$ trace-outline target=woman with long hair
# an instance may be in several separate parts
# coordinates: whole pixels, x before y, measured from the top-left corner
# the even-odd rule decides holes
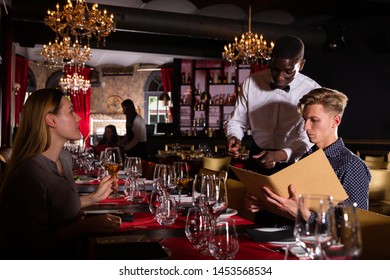
[[[119,142],[119,144],[122,148],[127,156],[139,157],[143,159],[147,159],[146,150],[146,144],[147,138],[146,125],[144,120],[137,112],[134,104],[132,100],[127,99],[122,102],[122,106],[123,112],[126,116],[126,134]]]
[[[112,232],[119,228],[121,221],[119,217],[111,215],[99,215],[87,218],[80,215],[80,209],[105,199],[111,192],[111,184],[117,184],[117,179],[108,176],[103,179],[95,192],[85,196],[79,196],[72,172],[72,161],[71,154],[63,148],[66,141],[81,139],[78,123],[81,119],[74,111],[72,103],[57,89],[42,89],[34,92],[27,100],[22,113],[22,119],[12,149],[12,155],[0,186],[0,257],[4,259],[66,259],[79,258],[77,254],[80,236],[88,232]]]

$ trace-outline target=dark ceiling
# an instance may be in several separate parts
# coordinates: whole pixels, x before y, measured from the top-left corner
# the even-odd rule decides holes
[[[126,7],[99,5],[99,7],[106,7],[109,12],[114,13],[117,31],[111,35],[105,48],[115,50],[158,53],[190,55],[206,57],[220,57],[221,46],[232,40],[235,36],[247,30],[247,18],[241,19],[229,19],[217,14],[213,17],[201,15],[200,13],[184,14],[179,11],[168,12],[143,8]],[[298,36],[304,39],[305,43],[314,45],[324,43],[327,35],[324,26],[338,25],[343,19],[352,17],[359,18],[374,17],[378,15],[390,14],[390,0],[329,0],[325,1],[305,0],[252,0],[252,16],[272,10],[284,11],[293,17],[293,21],[281,24],[276,23],[279,18],[275,17],[273,23],[266,22],[252,21],[252,31],[264,33],[266,37],[273,40],[282,35],[287,33]],[[57,2],[66,4],[66,1],[40,0],[12,0],[12,9],[14,36],[14,42],[19,42],[21,46],[31,47],[37,44],[44,44],[53,40],[54,34],[43,22],[47,9],[54,9]],[[249,1],[241,0],[188,0],[200,11],[213,5],[222,4],[229,4],[241,9],[247,14]],[[133,0],[147,5],[153,1],[149,0]],[[109,1],[95,1],[99,3],[114,3]]]

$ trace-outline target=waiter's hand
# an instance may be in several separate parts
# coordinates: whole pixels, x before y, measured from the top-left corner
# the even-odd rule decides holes
[[[228,153],[230,155],[236,158],[240,155],[239,151],[238,151],[241,145],[241,141],[236,137],[234,136],[230,138],[229,138],[227,143]]]
[[[282,150],[272,151],[264,150],[257,155],[253,155],[253,158],[257,160],[261,168],[271,169],[275,166],[277,162],[285,161],[287,160],[287,156],[286,152]]]

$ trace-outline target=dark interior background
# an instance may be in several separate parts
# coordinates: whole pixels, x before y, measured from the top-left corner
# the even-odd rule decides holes
[[[390,73],[390,0],[330,0],[326,1],[300,0],[253,0],[252,5],[252,14],[270,9],[287,11],[294,16],[295,21],[284,25],[277,24],[253,23],[252,28],[253,32],[262,33],[268,40],[274,40],[281,35],[288,34],[299,36],[305,41],[307,62],[303,73],[315,79],[323,86],[337,89],[347,94],[350,100],[339,132],[343,138],[354,139],[390,139],[390,119],[389,115],[390,93],[389,85]],[[106,47],[110,49],[162,53],[176,53],[180,55],[193,55],[220,59],[223,46],[243,31],[227,31],[231,27],[241,26],[241,30],[247,30],[247,20],[219,19],[194,15],[182,15],[132,8],[107,6],[107,10],[113,11],[117,22],[117,28],[124,30],[131,28],[131,32],[118,31],[111,35]],[[54,9],[55,2],[46,0],[38,0],[33,3],[29,0],[14,0],[12,12],[13,16],[14,41],[27,46],[47,43],[49,30],[42,22],[48,8]],[[211,4],[230,3],[239,7],[246,11],[250,1],[238,0],[225,1],[211,0],[190,0],[199,9]],[[180,24],[180,20],[204,23],[198,34],[191,30],[179,30],[186,24]],[[216,31],[211,29],[214,22],[220,22]],[[151,1],[141,1],[146,4]]]

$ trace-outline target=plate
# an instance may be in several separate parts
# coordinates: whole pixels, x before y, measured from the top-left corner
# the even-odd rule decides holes
[[[238,211],[234,209],[230,208],[227,208],[226,212],[220,215],[219,217],[224,218],[230,217],[234,215],[238,214]]]
[[[285,229],[277,228],[257,228],[254,230],[265,232],[275,232],[284,230]]]

